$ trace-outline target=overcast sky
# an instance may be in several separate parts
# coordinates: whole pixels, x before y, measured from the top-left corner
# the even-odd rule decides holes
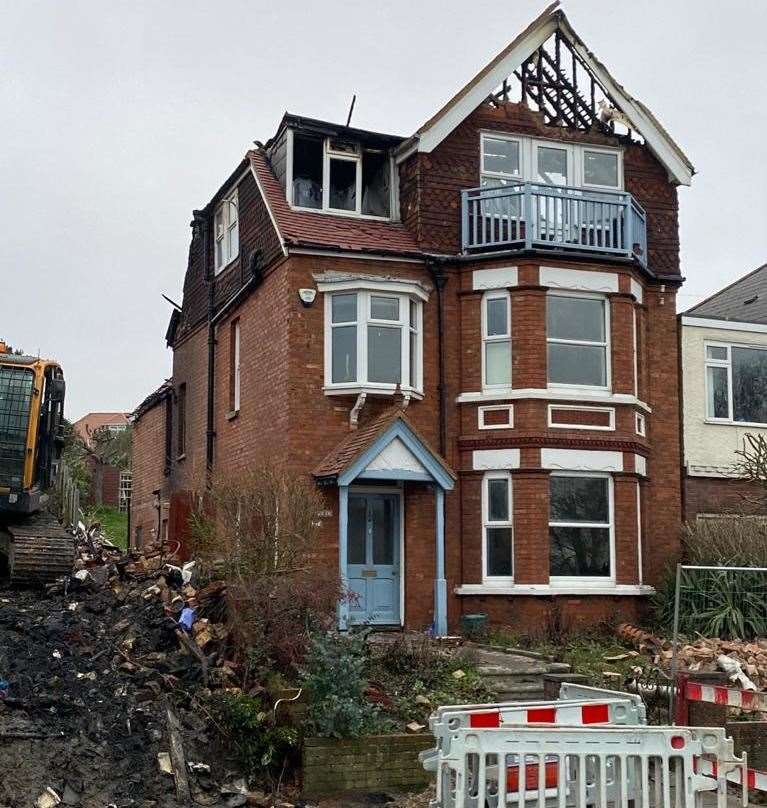
[[[68,380],[68,416],[74,419],[91,410],[130,410],[170,373],[170,354],[163,341],[170,310],[161,293],[180,301],[187,254],[191,210],[205,204],[254,139],[268,140],[285,110],[342,123],[353,93],[358,94],[353,121],[356,126],[408,136],[543,9],[545,1],[399,0],[395,2],[197,1],[0,0],[0,216],[2,220],[0,338],[61,361]],[[680,189],[683,286],[679,307],[684,308],[767,260],[767,163],[764,144],[767,1],[645,0],[638,4],[605,0],[566,0],[563,6],[576,30],[620,82],[650,107],[690,157],[698,172],[690,188]]]

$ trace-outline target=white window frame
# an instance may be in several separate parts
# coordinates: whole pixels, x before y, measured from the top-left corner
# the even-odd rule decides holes
[[[609,523],[563,521],[551,522],[550,510],[548,520],[549,542],[551,527],[600,528],[609,528],[610,564],[610,576],[549,576],[551,586],[560,586],[564,588],[575,585],[600,587],[606,585],[614,585],[616,580],[615,533],[614,482],[612,474],[588,471],[578,471],[560,470],[551,472],[550,477],[581,477],[607,479],[608,483],[607,491],[608,497],[608,513]]]
[[[481,302],[481,371],[482,391],[487,392],[494,392],[512,389],[513,378],[512,355],[513,350],[511,316],[511,299],[508,290],[504,289],[488,290],[483,294]],[[487,345],[494,342],[508,342],[509,350],[509,382],[505,384],[487,384],[486,379],[486,351]],[[507,332],[502,335],[488,335],[488,323],[487,308],[489,300],[503,299],[506,303],[506,316]]]
[[[513,409],[513,405],[506,404],[500,405],[487,405],[478,407],[478,430],[510,429],[514,427]],[[508,418],[506,423],[496,424],[490,424],[485,421],[485,413],[490,412],[496,412],[503,411],[507,412]]]
[[[604,319],[604,330],[605,338],[604,342],[581,340],[572,340],[550,337],[548,333],[548,323],[546,336],[547,354],[548,359],[548,345],[552,343],[601,347],[605,348],[605,385],[571,384],[548,382],[549,367],[547,358],[547,389],[560,390],[611,391],[611,328],[609,299],[603,294],[578,292],[557,289],[547,293],[547,307],[550,297],[569,297],[583,299],[599,300],[603,303]]]
[[[567,152],[567,187],[580,187],[591,189],[619,192],[624,190],[623,149],[598,145],[566,143],[558,140],[526,137],[488,130],[483,130],[480,134],[480,185],[484,177],[492,179],[500,179],[511,183],[515,180],[522,182],[526,181],[544,184],[539,178],[538,165],[538,148],[543,147],[560,149]],[[519,144],[520,174],[507,174],[503,172],[484,171],[484,143],[487,138],[512,141]],[[599,185],[585,182],[585,171],[584,164],[586,152],[604,153],[617,156],[618,168],[618,186]]]
[[[513,492],[512,475],[507,471],[501,470],[485,472],[482,481],[482,577],[483,583],[493,586],[506,586],[513,584],[514,562]],[[511,532],[511,546],[512,576],[492,576],[488,574],[487,528],[508,528]],[[508,520],[502,521],[489,521],[489,481],[498,479],[506,481],[508,488]]]
[[[216,208],[213,219],[214,225],[214,264],[215,274],[218,274],[239,257],[239,222],[238,189],[236,188],[230,193],[224,197]],[[223,213],[223,228],[221,233],[217,233],[217,221],[219,213]],[[237,235],[237,250],[232,250],[232,235],[235,231]],[[218,243],[223,245],[221,258],[219,258]],[[233,222],[231,216],[232,210],[235,210],[236,217]]]
[[[234,333],[232,367],[234,373],[233,386],[233,395],[232,400],[234,413],[240,412],[241,396],[241,327],[240,321],[238,318],[233,325]]]
[[[394,287],[374,288],[363,285],[344,284],[340,287],[325,291],[325,344],[324,348],[325,380],[325,392],[329,394],[356,393],[360,392],[390,394],[396,390],[397,383],[368,382],[368,326],[400,327],[401,333],[401,374],[400,391],[418,397],[423,397],[423,308],[424,294],[417,294]],[[332,332],[334,327],[346,326],[356,324],[357,380],[352,382],[332,382]],[[332,323],[332,298],[334,294],[357,294],[357,322]],[[384,297],[397,298],[399,302],[399,320],[382,320],[371,318],[371,297]],[[410,323],[410,302],[416,303],[416,380],[410,380],[410,336],[412,329]]]
[[[752,422],[735,420],[734,415],[732,348],[767,351],[767,345],[758,345],[754,344],[725,342],[707,339],[704,343],[704,377],[705,399],[704,403],[705,421],[713,423],[720,423],[748,427],[767,428],[767,422]],[[728,417],[714,417],[709,408],[711,390],[709,368],[722,367],[727,369],[728,399]],[[725,348],[727,353],[727,358],[723,360],[709,359],[708,354],[708,347]]]
[[[393,221],[397,219],[396,213],[398,209],[397,186],[398,175],[394,160],[390,155],[389,160],[390,183],[389,204],[389,216],[378,216],[362,213],[362,161],[365,148],[362,144],[356,143],[357,153],[333,150],[331,143],[333,139],[328,137],[323,138],[322,175],[322,208],[305,207],[294,204],[292,191],[293,187],[293,151],[294,145],[293,130],[289,128],[286,143],[287,150],[285,187],[287,200],[292,210],[383,221]],[[337,209],[329,207],[330,179],[330,159],[343,160],[356,163],[356,201],[355,210]]]

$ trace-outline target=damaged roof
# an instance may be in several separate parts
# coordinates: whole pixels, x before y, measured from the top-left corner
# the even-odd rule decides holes
[[[618,83],[577,34],[556,0],[502,51],[481,70],[417,131],[404,148],[414,145],[422,152],[430,152],[493,92],[496,87],[515,73],[525,60],[549,39],[557,31],[572,44],[575,51],[592,74],[608,92],[636,132],[643,137],[647,146],[664,166],[673,180],[679,184],[689,185],[695,171],[691,162],[662,125],[642,102],[630,95],[622,85]]]
[[[683,317],[723,320],[767,325],[767,264],[764,264],[709,297],[685,312]]]
[[[129,416],[131,422],[134,423],[140,419],[144,414],[153,408],[171,394],[173,389],[171,380],[167,379],[155,390],[144,399]]]
[[[414,236],[401,222],[376,220],[311,211],[292,209],[286,199],[285,192],[273,172],[264,149],[255,149],[248,153],[251,168],[280,239],[285,246],[321,249],[335,249],[410,257],[420,257],[421,253]]]

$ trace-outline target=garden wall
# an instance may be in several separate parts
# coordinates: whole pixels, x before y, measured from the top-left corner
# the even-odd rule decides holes
[[[383,735],[352,739],[309,738],[304,740],[303,751],[303,796],[314,797],[350,791],[408,790],[427,786],[430,777],[418,760],[418,752],[434,746],[434,738],[430,735]]]

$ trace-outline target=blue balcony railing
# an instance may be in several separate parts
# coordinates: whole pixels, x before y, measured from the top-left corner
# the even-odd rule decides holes
[[[550,248],[635,258],[645,267],[647,261],[646,214],[630,193],[555,186],[533,183],[520,183],[513,185],[476,188],[462,191],[462,248],[464,252],[492,251],[500,248],[513,249]]]

